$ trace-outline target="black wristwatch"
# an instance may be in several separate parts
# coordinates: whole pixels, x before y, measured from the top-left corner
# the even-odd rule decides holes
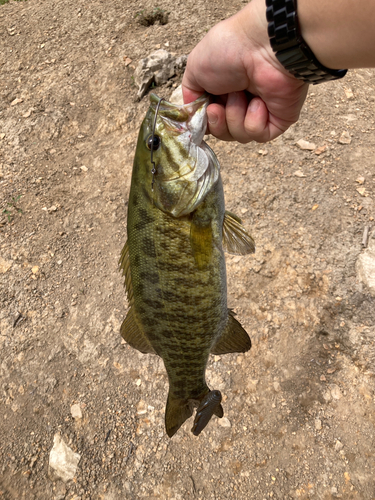
[[[309,83],[316,84],[345,77],[347,69],[337,70],[329,69],[322,65],[316,58],[302,37],[299,29],[297,11],[297,0],[266,0],[266,15],[268,23],[268,32],[271,46],[279,62],[295,77]]]

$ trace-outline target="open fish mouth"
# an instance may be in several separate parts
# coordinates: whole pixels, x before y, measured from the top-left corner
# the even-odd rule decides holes
[[[151,106],[155,111],[159,101],[161,101],[158,110],[158,114],[162,117],[166,129],[170,133],[178,135],[187,135],[180,142],[185,143],[186,139],[200,147],[207,128],[207,115],[206,110],[210,100],[208,95],[204,94],[193,102],[188,104],[180,105],[174,104],[160,98],[154,94],[150,94],[150,100]]]

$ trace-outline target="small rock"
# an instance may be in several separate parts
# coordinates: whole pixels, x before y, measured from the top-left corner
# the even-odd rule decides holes
[[[18,104],[23,102],[23,99],[21,98],[17,98],[13,100],[10,105],[13,106],[17,105]]]
[[[335,451],[340,451],[343,447],[343,445],[338,439],[335,444]]]
[[[342,394],[339,388],[336,384],[333,384],[331,387],[331,394],[333,399],[338,400],[342,398]]]
[[[73,404],[70,409],[72,417],[75,419],[81,419],[82,417],[82,413],[80,404]]]
[[[294,172],[293,175],[297,177],[304,178],[302,177],[306,177],[306,176],[301,170],[298,170]]]
[[[80,168],[83,172],[87,172],[88,170],[89,169],[85,166],[83,164]]]
[[[123,59],[125,63],[126,68],[132,61],[132,59],[129,59],[131,58],[125,56]]]
[[[266,150],[260,149],[259,151],[258,149],[258,154],[262,156],[266,156],[268,153],[268,151]]]
[[[347,145],[351,143],[351,138],[349,132],[345,131],[341,134],[341,135],[338,141],[340,144]]]
[[[357,188],[356,190],[361,196],[365,196],[366,192],[366,189],[364,188]]]
[[[280,392],[281,388],[280,383],[276,381],[273,384],[273,385],[275,392]]]
[[[317,148],[314,152],[316,155],[319,155],[326,151],[328,147],[327,145],[323,145],[323,146]]]
[[[33,274],[37,274],[39,271],[39,266],[33,266],[31,270]]]
[[[177,70],[182,70],[186,64],[188,56],[184,55],[177,57],[173,56],[172,54],[163,49],[159,49],[151,54],[146,58],[140,60],[134,74],[134,79],[139,88],[137,96],[140,101],[153,81],[156,85],[160,85],[166,82],[175,75]]]
[[[49,209],[48,207],[48,212],[55,212],[57,211],[57,207],[53,205],[53,207],[52,205]]]
[[[1,140],[5,138],[5,133],[1,133],[0,136],[0,138]]]
[[[354,98],[354,93],[353,95],[352,89],[348,88],[346,88],[344,89],[345,93],[347,99],[350,100]]]
[[[359,176],[356,180],[356,182],[360,184],[364,184],[365,180],[366,179],[362,176]]]
[[[61,437],[59,433],[54,434],[54,443],[49,456],[49,464],[51,476],[61,479],[65,482],[73,479],[76,473],[77,467],[81,457],[78,453],[74,453],[72,449],[68,447]]]
[[[180,84],[172,93],[169,99],[169,102],[174,104],[181,105],[183,104],[183,102],[182,87]]]
[[[12,266],[12,262],[6,260],[1,257],[0,258],[0,273],[3,274],[7,272],[10,268]]]
[[[307,150],[312,151],[316,149],[316,145],[313,143],[311,143],[302,139],[300,139],[300,140],[296,142],[296,144],[299,148],[303,150]]]
[[[231,427],[231,423],[228,418],[224,417],[223,417],[218,421],[220,426],[225,428],[229,428]]]
[[[146,414],[148,410],[147,411],[147,406],[144,400],[140,400],[136,407],[138,416]]]
[[[363,282],[369,289],[371,295],[375,296],[375,239],[371,238],[368,244],[368,248],[362,253],[360,255],[357,261],[356,266],[357,273],[359,280]],[[1,271],[1,258],[0,260],[0,273]]]
[[[317,430],[321,430],[322,428],[322,421],[320,419],[316,418],[315,421],[315,429]]]

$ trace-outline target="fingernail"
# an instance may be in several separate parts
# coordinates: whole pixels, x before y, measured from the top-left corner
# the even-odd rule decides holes
[[[253,98],[250,103],[249,109],[251,113],[255,113],[259,108],[260,104],[260,99],[258,98]]]
[[[215,114],[210,114],[212,113],[208,114],[208,122],[210,125],[214,125],[216,124],[218,120],[218,116]]]

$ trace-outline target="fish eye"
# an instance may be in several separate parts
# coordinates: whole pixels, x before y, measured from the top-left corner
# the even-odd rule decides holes
[[[161,143],[161,140],[159,136],[157,135],[151,135],[147,138],[146,143],[147,147],[150,151],[152,146],[154,152],[155,151],[159,148],[159,147]]]

